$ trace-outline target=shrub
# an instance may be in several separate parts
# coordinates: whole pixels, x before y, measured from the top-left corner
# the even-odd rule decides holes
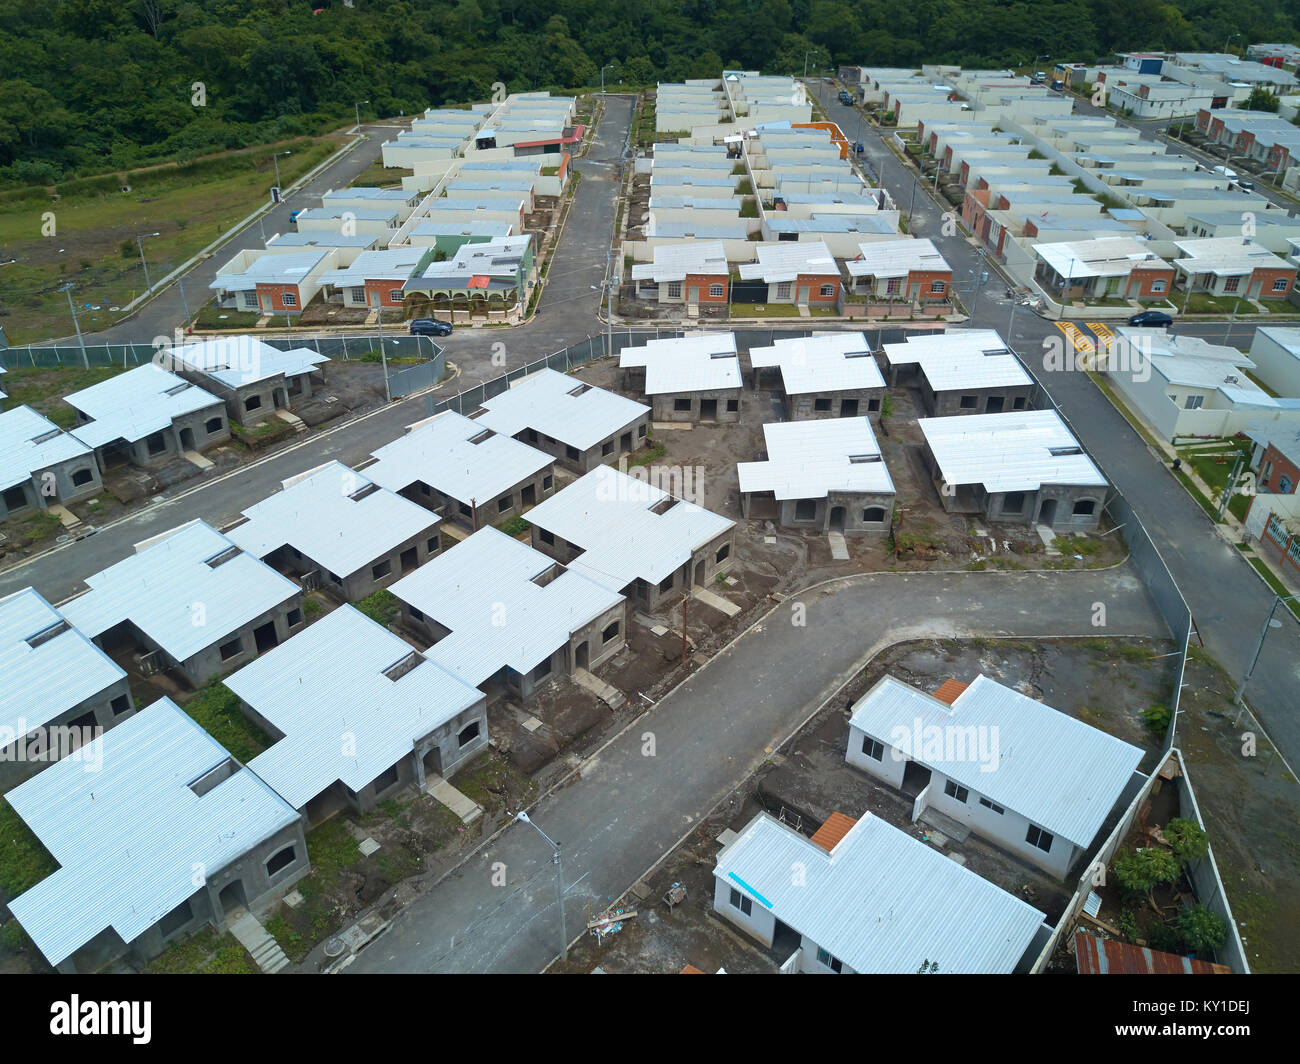
[[[1208,836],[1204,830],[1193,821],[1185,818],[1172,818],[1164,830],[1165,837],[1171,846],[1175,855],[1181,864],[1185,865],[1193,860],[1205,857],[1209,850]]]
[[[1226,940],[1227,928],[1225,922],[1217,914],[1198,904],[1185,907],[1180,911],[1177,920],[1177,928],[1187,948],[1197,952],[1208,952],[1218,948]]]
[[[377,623],[385,627],[389,626],[401,610],[399,601],[393,593],[386,589],[380,589],[358,602],[354,604],[358,610]]]
[[[1142,719],[1148,730],[1158,737],[1163,737],[1166,733],[1170,724],[1171,710],[1165,705],[1153,704],[1141,713]]]
[[[1158,886],[1175,881],[1181,875],[1181,868],[1177,859],[1171,851],[1155,848],[1147,848],[1123,854],[1115,859],[1112,866],[1114,874],[1122,889],[1128,896],[1146,895],[1149,902],[1151,892]]]

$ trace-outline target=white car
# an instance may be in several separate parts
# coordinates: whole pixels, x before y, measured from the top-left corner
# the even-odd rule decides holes
[[[1238,175],[1235,171],[1225,166],[1217,166],[1212,168],[1211,172],[1217,174],[1230,180],[1236,179]]]

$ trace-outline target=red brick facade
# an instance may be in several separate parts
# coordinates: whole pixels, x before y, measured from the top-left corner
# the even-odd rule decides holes
[[[1259,488],[1273,494],[1295,494],[1300,486],[1300,468],[1270,444],[1266,449],[1260,463]]]
[[[687,274],[683,286],[683,297],[690,301],[693,288],[698,290],[698,302],[726,304],[728,300],[729,279],[728,275],[695,275]],[[720,285],[722,290],[720,295],[710,295],[710,287]]]
[[[813,303],[835,303],[839,300],[841,278],[839,274],[821,275],[805,275],[801,274],[797,276],[795,293],[797,301],[802,292],[806,288],[808,292],[808,302]],[[821,294],[821,287],[830,285],[832,290],[830,295]]]
[[[302,311],[302,302],[298,287],[291,284],[269,284],[261,283],[256,286],[259,310],[266,311],[265,297],[269,296],[271,300],[270,308],[271,312],[286,312],[293,313]],[[289,301],[284,301],[287,294]]]

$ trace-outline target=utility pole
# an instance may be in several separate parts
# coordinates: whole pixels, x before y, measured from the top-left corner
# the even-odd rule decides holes
[[[1244,457],[1239,451],[1222,494],[1219,500],[1216,518],[1216,522],[1222,523],[1238,479],[1238,473]]]
[[[552,847],[552,861],[556,868],[557,903],[559,910],[561,941],[560,955],[562,960],[567,960],[568,952],[568,945],[564,907],[564,885],[560,845],[543,832],[535,823],[531,821],[526,812],[521,811],[516,815],[515,820],[532,825]]]
[[[152,287],[147,266],[147,261],[144,254],[143,247],[143,240],[147,238],[158,237],[161,233],[156,232],[149,234],[142,234],[137,236],[137,243],[145,276],[146,286],[146,294]]]
[[[353,132],[360,135],[361,127],[359,113],[359,106],[362,104],[367,104],[371,101],[367,100],[358,101],[354,104],[356,119],[356,126]]]
[[[1257,643],[1251,662],[1234,696],[1234,704],[1240,705],[1244,691],[1252,675],[1261,653],[1267,633],[1270,627],[1281,627],[1281,622],[1274,621],[1274,614],[1279,604],[1286,600],[1296,599],[1297,595],[1281,596],[1275,594],[1273,602]]]
[[[381,364],[383,370],[386,402],[391,402],[391,396],[389,376],[387,366],[382,327],[382,309],[383,297],[381,293],[377,297],[377,317],[378,339],[381,357]]]
[[[88,369],[90,365],[86,348],[77,317],[74,304],[71,297],[71,290],[74,284],[70,282],[61,288],[67,297],[70,309],[74,323],[74,327],[83,358],[83,365]]]
[[[690,595],[690,587],[684,588],[683,607],[682,659],[682,664],[685,668],[687,661],[688,644],[687,627],[687,606]]]
[[[183,285],[183,278],[178,274],[177,283],[179,292],[182,302],[185,319],[185,324],[187,329],[191,320]]]

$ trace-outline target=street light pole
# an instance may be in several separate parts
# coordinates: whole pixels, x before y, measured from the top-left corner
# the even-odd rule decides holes
[[[1278,605],[1284,601],[1297,598],[1297,595],[1281,596],[1275,594],[1269,614],[1264,624],[1250,664],[1234,696],[1234,704],[1241,705],[1242,696],[1260,656],[1268,630],[1275,625],[1274,615]]]
[[[137,236],[137,242],[144,272],[146,284],[146,295],[151,288],[151,284],[146,260],[143,249],[143,239],[161,236],[159,232],[155,232],[150,234],[142,234]]]
[[[359,134],[361,130],[359,111],[359,106],[362,104],[367,104],[371,101],[367,100],[358,101],[354,103],[355,114],[356,118],[356,125],[354,131],[355,134]]]
[[[71,297],[71,290],[74,284],[70,282],[61,288],[67,297],[74,324],[74,328],[83,357],[83,364],[88,370],[89,366],[88,355],[77,317],[74,304]]]
[[[385,388],[385,402],[391,402],[391,394],[382,327],[382,320],[383,298],[381,293],[377,297],[377,319],[378,337]]]
[[[273,153],[272,157],[276,175],[276,187],[282,191],[282,184],[278,167],[278,157],[282,155],[286,156],[292,154],[290,151]]]
[[[605,95],[605,70],[612,68],[613,64],[607,64],[601,68],[601,95]]]
[[[188,328],[190,320],[190,314],[188,308],[187,300],[184,292],[182,276],[177,275],[177,283],[179,292],[182,301],[186,327]]]
[[[561,960],[567,960],[568,952],[568,945],[564,907],[564,884],[561,857],[560,845],[553,840],[532,821],[526,812],[520,811],[514,819],[532,825],[552,847],[552,860],[556,868],[556,878],[557,902],[559,910],[561,941]]]

